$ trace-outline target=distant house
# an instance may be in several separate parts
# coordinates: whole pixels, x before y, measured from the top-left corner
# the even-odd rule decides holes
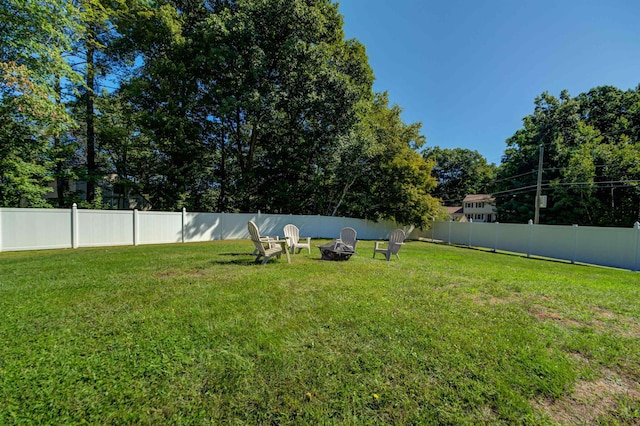
[[[459,222],[466,222],[467,220],[465,215],[464,214],[463,207],[461,206],[445,206],[445,209],[448,215],[448,220]]]
[[[497,218],[496,213],[495,199],[489,194],[470,194],[465,197],[463,201],[463,212],[468,221],[492,223],[496,221]]]
[[[116,183],[115,174],[104,176],[95,187],[100,189],[103,204],[113,209],[127,209],[150,210],[152,205],[144,198],[138,195],[130,194],[125,200],[124,187],[120,184]],[[78,202],[86,200],[87,181],[70,179],[64,183],[65,200],[72,202]],[[51,188],[50,192],[45,194],[44,198],[53,205],[57,205],[58,196],[57,191],[57,181],[55,178],[47,185]]]

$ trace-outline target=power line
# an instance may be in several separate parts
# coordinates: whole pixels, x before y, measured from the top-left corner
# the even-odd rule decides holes
[[[488,182],[487,185],[494,184],[499,182],[506,181],[519,177],[528,175],[536,173],[536,169],[531,171],[508,177],[494,180]],[[544,168],[543,171],[547,171],[564,170],[571,169],[571,167],[553,167],[551,168]],[[610,167],[614,167],[619,165],[613,164],[604,164],[600,165],[593,166],[597,168]],[[589,176],[593,178],[599,177],[596,175]],[[637,163],[633,165],[638,165]]]
[[[612,181],[586,182],[559,182],[551,183],[553,182],[542,183],[541,186],[548,189],[553,189],[558,186],[567,187],[575,186],[583,188],[585,186],[589,185],[589,188],[584,189],[632,188],[639,188],[640,180],[614,180]],[[525,192],[531,192],[537,185],[526,186],[492,193],[493,196]],[[613,184],[620,184],[622,185],[613,186]]]
[[[545,171],[558,171],[570,169],[574,169],[571,167],[552,167],[543,169]],[[612,167],[618,167],[621,165],[617,164],[602,164],[598,165],[594,165],[593,167],[595,168]],[[628,166],[640,166],[640,164],[636,163],[634,164]]]
[[[598,185],[607,184],[622,183],[627,184],[636,183],[636,184],[640,183],[640,180],[614,180],[610,181],[603,181],[589,182],[590,181],[583,182],[564,182],[566,183],[558,182],[554,183],[550,182],[545,185],[551,187],[554,186],[562,186],[585,185]],[[636,186],[634,185],[628,185],[631,186]]]
[[[495,183],[507,180],[510,180],[514,178],[523,176],[531,174],[536,173],[536,170],[531,170],[531,171],[508,177],[494,180],[489,182],[490,184]]]
[[[498,195],[509,193],[516,191],[527,189],[534,189],[538,186],[536,185],[528,185],[530,186],[526,186],[512,189],[503,191],[496,192],[492,193],[493,196]]]

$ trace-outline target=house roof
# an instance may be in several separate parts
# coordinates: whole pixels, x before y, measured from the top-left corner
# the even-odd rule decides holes
[[[495,198],[494,198],[489,194],[469,194],[464,198],[463,202],[495,202]]]
[[[448,214],[463,214],[464,212],[462,206],[447,206],[445,208]]]

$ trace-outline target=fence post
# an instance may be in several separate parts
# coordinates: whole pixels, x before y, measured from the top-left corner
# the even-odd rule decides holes
[[[527,255],[528,259],[531,255],[531,251],[533,232],[533,222],[531,219],[528,221],[529,227],[529,239]]]
[[[452,222],[453,221],[449,220],[448,233],[448,245],[451,245],[451,232]]]
[[[79,244],[79,228],[78,219],[77,204],[73,202],[71,212],[71,238],[72,248],[78,248]]]
[[[224,238],[224,232],[223,234],[225,227],[225,214],[226,213],[222,212],[220,214],[220,220],[219,224],[220,228],[220,232],[219,239],[222,241]]]
[[[433,244],[434,240],[434,236],[435,222],[435,218],[436,217],[432,218],[431,234],[432,236],[431,241]],[[0,249],[1,251],[1,246]]]
[[[469,221],[469,225],[468,242],[468,247],[471,247],[472,234],[473,220],[474,219],[470,219]]]
[[[136,246],[139,244],[139,216],[138,209],[134,209],[133,212],[133,245]]]
[[[181,225],[182,231],[182,235],[181,242],[184,243],[185,241],[185,236],[186,228],[185,230],[186,224],[186,207],[183,207],[182,210],[182,227]]]
[[[495,241],[494,248],[493,252],[495,253],[497,252],[498,244],[499,222],[495,222],[496,225],[495,230]]]
[[[635,272],[640,270],[639,263],[640,252],[639,254],[640,246],[640,222],[636,221],[634,224],[634,228],[636,231],[636,235],[635,256],[635,263],[634,268]]]
[[[573,264],[574,264],[576,260],[577,254],[577,241],[578,225],[576,224],[573,225],[574,231],[573,251],[571,262]]]

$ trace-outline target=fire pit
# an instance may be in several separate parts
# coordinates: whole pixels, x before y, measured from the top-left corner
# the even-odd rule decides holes
[[[338,241],[333,241],[332,243],[320,246],[317,246],[322,254],[322,260],[345,261],[349,259],[354,253],[354,249],[350,246]]]

